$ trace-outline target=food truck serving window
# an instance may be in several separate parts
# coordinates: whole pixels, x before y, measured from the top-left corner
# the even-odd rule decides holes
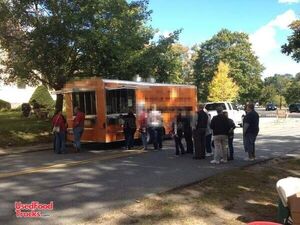
[[[72,94],[72,98],[73,108],[77,106],[79,106],[82,111],[87,115],[96,115],[96,106],[95,95],[95,91],[88,91],[86,92],[73,92]]]
[[[135,90],[131,89],[118,89],[114,90],[106,90],[106,100],[107,110],[107,114],[126,113],[128,112],[128,108],[136,109],[135,108]]]

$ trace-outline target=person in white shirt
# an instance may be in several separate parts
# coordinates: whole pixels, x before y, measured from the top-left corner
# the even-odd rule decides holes
[[[163,127],[163,123],[162,116],[161,112],[156,109],[156,105],[154,105],[151,109],[148,115],[148,120],[147,122],[150,135],[152,141],[154,146],[154,149],[162,149],[162,145]]]

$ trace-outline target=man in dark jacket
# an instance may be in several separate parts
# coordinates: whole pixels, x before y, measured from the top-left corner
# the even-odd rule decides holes
[[[182,142],[184,127],[184,121],[182,116],[180,112],[177,115],[175,120],[172,125],[172,129],[175,143],[176,150],[175,154],[178,155],[179,155],[179,149],[181,150],[181,154],[185,154],[184,146],[183,146]]]
[[[207,113],[203,110],[204,108],[204,106],[200,104],[198,107],[197,118],[196,123],[196,127],[193,133],[194,143],[195,148],[195,152],[194,159],[205,159],[205,147],[206,141],[205,137],[207,126],[208,121],[208,117]]]
[[[248,157],[247,160],[255,160],[255,144],[256,138],[259,132],[259,116],[255,110],[254,109],[254,104],[250,103],[251,104],[248,104],[246,109],[247,113],[243,121],[243,136],[244,148],[247,153],[248,153]]]
[[[211,163],[219,164],[221,162],[226,163],[227,161],[227,149],[229,128],[229,122],[228,120],[223,113],[223,108],[219,107],[221,108],[217,108],[217,111],[218,115],[213,117],[212,121],[210,126],[213,131],[214,146],[215,146],[214,160],[211,161]]]
[[[123,127],[125,139],[127,149],[131,149],[134,145],[134,135],[136,131],[136,118],[132,111],[133,110],[129,110],[128,114],[124,119],[124,127]]]
[[[224,116],[225,115],[229,122],[229,127],[230,129],[228,135],[228,150],[229,148],[228,160],[234,160],[234,149],[233,144],[234,134],[234,130],[236,127],[234,121],[228,117],[228,112],[224,112]]]

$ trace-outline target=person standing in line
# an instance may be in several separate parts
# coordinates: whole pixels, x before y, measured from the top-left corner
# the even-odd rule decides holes
[[[231,160],[234,160],[234,149],[233,145],[234,133],[234,129],[236,128],[235,124],[233,120],[229,118],[228,114],[229,113],[225,111],[224,114],[227,119],[228,119],[229,123],[229,126],[230,130],[229,128],[228,139],[228,147],[229,151],[228,158],[229,162]]]
[[[213,155],[212,150],[212,129],[210,128],[211,120],[211,116],[212,115],[208,114],[208,120],[206,132],[206,156],[208,156],[208,157]]]
[[[162,143],[163,127],[163,123],[162,116],[160,111],[156,110],[156,106],[155,104],[149,113],[148,118],[148,126],[152,142],[153,142],[154,148],[155,149],[162,149]]]
[[[143,146],[143,150],[147,150],[147,125],[148,127],[147,122],[147,117],[148,117],[147,113],[143,108],[142,110],[139,117],[139,131],[141,134],[141,138]]]
[[[211,128],[213,131],[213,136],[215,149],[214,156],[214,160],[211,161],[211,163],[218,164],[221,162],[226,163],[227,161],[227,148],[228,140],[229,124],[228,120],[223,113],[223,108],[219,107],[218,106],[217,111],[218,115],[214,116],[212,120],[211,121]]]
[[[58,109],[52,119],[52,125],[54,134],[54,138],[53,143],[55,152],[58,154],[65,154],[66,152],[66,143],[65,138],[66,140],[66,135],[67,125],[66,120],[62,114],[62,111]]]
[[[195,148],[195,153],[193,159],[205,159],[205,145],[206,143],[205,138],[206,130],[207,126],[208,116],[206,112],[204,112],[204,106],[201,104],[200,103],[198,107],[198,111],[196,114],[196,127],[193,133],[194,144]]]
[[[247,160],[251,160],[251,161],[255,160],[255,144],[256,138],[259,132],[259,117],[258,113],[254,110],[254,105],[255,104],[251,103],[247,105],[246,109],[247,113],[244,118],[243,123],[243,140],[245,152],[249,153],[248,154],[248,158],[245,159]]]
[[[81,150],[81,138],[84,131],[84,126],[85,116],[85,112],[84,114],[78,106],[74,108],[75,117],[73,121],[73,126],[74,142],[74,146],[77,152],[80,152]]]
[[[181,114],[180,111],[177,115],[175,120],[172,125],[172,131],[175,143],[176,150],[175,154],[178,155],[179,155],[179,147],[181,151],[181,154],[185,154],[185,151],[182,142],[183,132],[184,126],[184,122]]]
[[[136,131],[136,118],[132,111],[133,110],[129,110],[128,114],[124,119],[124,127],[123,127],[125,139],[127,149],[130,150],[134,145],[134,135]]]
[[[184,132],[184,136],[186,143],[187,150],[186,153],[193,154],[193,145],[192,132],[192,128],[191,124],[192,120],[190,111],[187,111],[185,116],[183,118],[184,123],[184,127],[183,132]]]

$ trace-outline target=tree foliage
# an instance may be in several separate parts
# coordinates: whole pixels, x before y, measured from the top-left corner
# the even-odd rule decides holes
[[[48,90],[45,86],[41,85],[42,86],[38,86],[33,93],[29,101],[30,104],[33,104],[34,99],[40,106],[50,109],[53,109],[54,105],[54,101],[51,96]]]
[[[289,27],[292,29],[293,33],[292,35],[288,37],[288,43],[283,45],[282,48],[282,53],[289,55],[297,62],[299,63],[300,61],[300,20],[297,20],[293,22]]]
[[[78,1],[51,0],[47,1],[41,0],[16,1],[0,0],[0,45],[8,55],[1,61],[5,66],[3,73],[8,75],[1,78],[8,82],[14,82],[18,79],[24,80],[29,84],[41,83],[56,90],[61,89],[67,81],[78,77],[100,76],[106,78],[130,80],[138,73],[144,76],[154,75],[162,80],[168,80],[172,73],[169,63],[170,57],[166,52],[178,37],[179,31],[170,34],[168,38],[162,37],[156,42],[151,42],[156,30],[146,25],[151,13],[147,8],[148,0],[127,1],[123,0],[100,0]],[[62,109],[62,96],[58,96],[59,103],[56,107]]]
[[[265,78],[264,83],[264,88],[262,92],[260,101],[263,105],[269,102],[273,102],[274,103],[280,107],[283,105],[286,105],[285,97],[288,89],[289,88],[291,84],[295,79],[292,74],[283,74],[285,75],[278,74],[273,75],[275,76]]]
[[[208,100],[213,102],[224,101],[235,101],[238,96],[239,87],[234,83],[233,79],[228,77],[229,71],[230,71],[229,66],[229,65],[224,63],[221,61],[218,66],[218,68],[212,81],[210,85],[209,86],[209,93]]]
[[[277,94],[277,91],[275,87],[271,85],[266,85],[268,86],[264,86],[260,97],[260,101],[259,101],[261,105],[266,105],[268,103],[274,102],[275,99]]]
[[[297,81],[295,79],[287,89],[285,94],[284,94],[286,101],[288,104],[295,103],[300,103],[300,81]]]
[[[215,71],[220,61],[229,64],[230,68],[229,77],[233,78],[234,82],[240,87],[239,92],[239,100],[242,102],[251,101],[255,101],[259,98],[262,86],[261,74],[264,69],[251,49],[251,45],[247,34],[238,32],[232,32],[226,29],[223,29],[211,38],[200,45],[197,51],[197,57],[195,61],[194,70],[195,83],[198,88],[199,100],[206,101],[209,91],[208,87],[213,77]]]
[[[0,110],[5,109],[11,109],[11,104],[8,102],[0,99]]]

